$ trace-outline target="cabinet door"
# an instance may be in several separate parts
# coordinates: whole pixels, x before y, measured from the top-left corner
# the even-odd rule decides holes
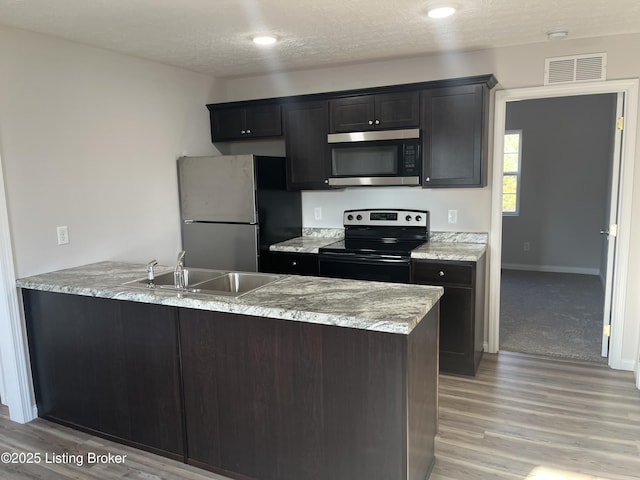
[[[240,107],[220,107],[210,106],[210,113],[212,141],[245,140],[254,138],[277,137],[282,135],[281,108],[279,104],[270,104],[268,105],[260,105]]]
[[[121,440],[179,460],[184,456],[176,309],[169,307],[55,293],[24,290],[23,294],[33,377],[39,416],[90,431],[112,439]]]
[[[372,95],[363,95],[330,100],[330,129],[331,133],[362,131],[381,129],[414,128],[419,126],[420,114],[419,92],[402,92]]]
[[[177,326],[177,309],[159,305],[123,301],[119,303],[120,311],[124,367],[120,374],[125,379],[128,402],[128,416],[130,420],[130,440],[155,449],[180,455],[181,460],[184,455],[184,437],[182,419],[181,384]]]
[[[275,104],[273,105],[262,105],[246,107],[245,112],[245,133],[240,135],[247,138],[268,137],[277,137],[282,135],[281,109],[280,105]]]
[[[481,85],[464,86],[438,89],[424,91],[422,96],[423,132],[423,187],[477,187],[486,185],[486,133],[484,129],[486,100],[488,89]]]
[[[241,138],[245,129],[245,110],[242,108],[222,108],[220,109],[212,109],[210,112],[212,142]]]
[[[328,101],[310,101],[292,104],[284,106],[284,121],[285,143],[287,162],[287,185],[289,190],[318,189],[329,189],[328,180],[330,169],[330,150],[327,142],[328,126]]]
[[[99,360],[94,353],[97,345],[96,327],[110,317],[116,318],[117,314],[112,305],[107,305],[94,317],[88,315],[87,301],[85,297],[74,296],[23,290],[26,324],[34,388],[39,416],[53,420],[98,430],[100,426],[99,410],[96,406],[100,400],[100,383],[96,374],[100,369],[96,364]],[[113,344],[113,338],[105,338],[100,340],[105,349],[110,349]],[[116,402],[112,407],[119,410],[124,407],[121,402]],[[113,362],[117,363],[120,359],[113,355]]]
[[[441,299],[440,324],[440,370],[444,372],[457,373],[475,375],[474,364],[474,342],[473,311],[474,307],[473,292],[472,288],[446,286],[444,295]]]
[[[404,92],[376,95],[375,100],[375,115],[374,126],[377,128],[387,129],[404,128],[413,128],[419,126],[420,110],[419,93],[417,92]]]
[[[375,112],[375,97],[372,95],[362,95],[358,96],[335,99],[329,102],[330,114],[330,133],[348,132],[370,130],[374,128]]]

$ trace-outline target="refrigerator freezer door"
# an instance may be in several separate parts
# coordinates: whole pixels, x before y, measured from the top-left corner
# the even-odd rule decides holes
[[[258,244],[257,225],[212,223],[183,223],[182,236],[183,248],[186,252],[185,259],[185,266],[192,267],[254,272],[258,270]]]
[[[257,223],[256,212],[254,161],[253,155],[239,155],[235,156],[201,157],[182,157],[178,159],[178,171],[182,220],[245,223]]]

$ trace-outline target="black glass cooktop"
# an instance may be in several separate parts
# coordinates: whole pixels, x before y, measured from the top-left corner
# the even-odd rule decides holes
[[[407,255],[413,250],[427,241],[426,237],[418,238],[403,239],[391,236],[374,238],[358,238],[354,239],[346,238],[326,246],[319,249],[320,253],[324,252],[339,253],[365,253],[395,255]]]

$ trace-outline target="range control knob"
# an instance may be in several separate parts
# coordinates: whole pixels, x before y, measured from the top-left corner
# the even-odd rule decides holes
[[[353,215],[349,214],[347,217],[347,218],[349,221],[353,220]]]
[[[405,218],[405,219],[407,222],[411,221],[412,218],[411,215],[407,215]]]
[[[356,216],[356,220],[360,221],[363,218],[361,214],[360,216],[359,214]]]
[[[421,215],[417,215],[415,218],[416,221],[420,222],[422,220],[422,216]]]

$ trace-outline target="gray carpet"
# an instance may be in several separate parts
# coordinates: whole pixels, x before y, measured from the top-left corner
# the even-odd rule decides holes
[[[510,351],[591,361],[603,363],[607,360],[600,356],[601,349],[603,306],[603,289],[599,276],[589,275],[503,270],[501,280],[500,349]]]

